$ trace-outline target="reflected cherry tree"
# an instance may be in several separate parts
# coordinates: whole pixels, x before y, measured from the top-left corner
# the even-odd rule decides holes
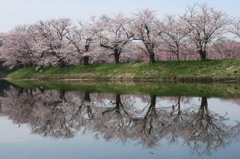
[[[211,154],[212,151],[221,147],[225,147],[234,142],[239,142],[240,128],[240,122],[238,121],[233,125],[228,124],[229,118],[225,115],[221,115],[210,110],[209,109],[207,97],[201,97],[198,105],[194,104],[187,107],[182,106],[186,103],[191,103],[191,99],[187,97],[172,97],[169,100],[170,105],[159,105],[160,101],[168,99],[165,97],[159,97],[155,95],[137,95],[119,94],[83,92],[59,90],[28,89],[24,89],[13,86],[4,90],[0,98],[1,114],[6,116],[21,127],[21,123],[30,125],[32,133],[57,138],[72,138],[78,133],[90,133],[97,137],[101,136],[107,140],[118,140],[125,142],[131,139],[148,148],[153,148],[159,146],[162,140],[166,139],[171,143],[177,143],[183,139],[183,145],[188,146],[191,151],[200,155],[205,154]]]
[[[225,122],[229,119],[225,117],[227,116],[222,116],[216,113],[209,110],[208,105],[207,99],[206,97],[202,97],[201,99],[201,103],[198,109],[199,110],[193,110],[189,115],[189,119],[190,121],[188,127],[188,136],[185,136],[186,143],[193,151],[202,154],[200,153],[205,153],[210,154],[212,149],[216,149],[220,147],[225,147],[229,144],[228,140],[229,141],[235,136],[233,132],[231,127],[225,124]]]

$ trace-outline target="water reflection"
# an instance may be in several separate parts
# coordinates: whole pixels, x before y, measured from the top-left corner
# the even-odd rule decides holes
[[[238,121],[229,123],[229,118],[228,114],[220,114],[209,110],[208,97],[200,97],[198,104],[191,104],[191,97],[159,97],[155,95],[136,95],[116,94],[100,93],[78,92],[59,90],[25,89],[12,86],[2,89],[0,101],[1,101],[0,110],[1,115],[7,116],[15,123],[19,125],[27,123],[30,125],[32,133],[44,136],[50,136],[56,138],[73,138],[77,132],[84,133],[92,133],[96,138],[101,135],[107,140],[116,139],[123,142],[130,140],[136,140],[145,147],[152,148],[159,146],[163,139],[167,139],[169,143],[177,143],[183,140],[183,145],[188,146],[191,151],[200,155],[209,154],[214,150],[225,147],[234,142],[239,142],[240,122]],[[169,102],[167,105],[159,104],[162,100],[168,98]],[[187,102],[190,106],[184,106]]]

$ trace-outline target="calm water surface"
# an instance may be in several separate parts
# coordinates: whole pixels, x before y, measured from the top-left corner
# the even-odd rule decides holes
[[[0,125],[1,129],[0,142],[0,150],[1,158],[8,159],[76,159],[120,159],[124,158],[129,159],[183,159],[198,158],[225,159],[229,158],[236,159],[240,157],[240,98],[227,98],[196,96],[162,96],[151,94],[130,94],[120,93],[72,91],[61,89],[56,90],[52,89],[35,88],[27,89],[22,88],[4,81],[0,81]]]

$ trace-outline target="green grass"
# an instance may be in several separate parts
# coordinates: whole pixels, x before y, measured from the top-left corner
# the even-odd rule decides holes
[[[206,62],[196,61],[184,61],[180,62],[172,61],[159,61],[153,64],[143,63],[134,63],[112,64],[91,64],[87,66],[81,66],[83,65],[75,66],[68,66],[61,68],[59,66],[47,67],[43,68],[42,72],[38,71],[35,71],[35,68],[25,68],[19,69],[11,74],[7,76],[7,78],[14,79],[100,79],[98,78],[107,79],[147,79],[149,78],[158,80],[167,77],[221,77],[236,76],[240,76],[240,59],[226,59],[224,60],[210,60]]]

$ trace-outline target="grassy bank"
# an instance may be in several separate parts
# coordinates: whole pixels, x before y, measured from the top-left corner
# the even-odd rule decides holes
[[[14,79],[102,79],[121,80],[136,79],[147,80],[151,79],[156,80],[160,80],[164,78],[193,77],[240,77],[240,59],[227,59],[223,60],[211,60],[206,62],[196,61],[184,61],[180,62],[170,61],[159,61],[155,63],[150,65],[147,63],[135,63],[113,64],[91,64],[87,66],[81,66],[83,65],[75,66],[68,66],[61,68],[57,66],[51,67],[46,67],[41,70],[43,71],[36,71],[35,68],[25,68],[19,69],[11,74],[7,76],[7,78]]]

